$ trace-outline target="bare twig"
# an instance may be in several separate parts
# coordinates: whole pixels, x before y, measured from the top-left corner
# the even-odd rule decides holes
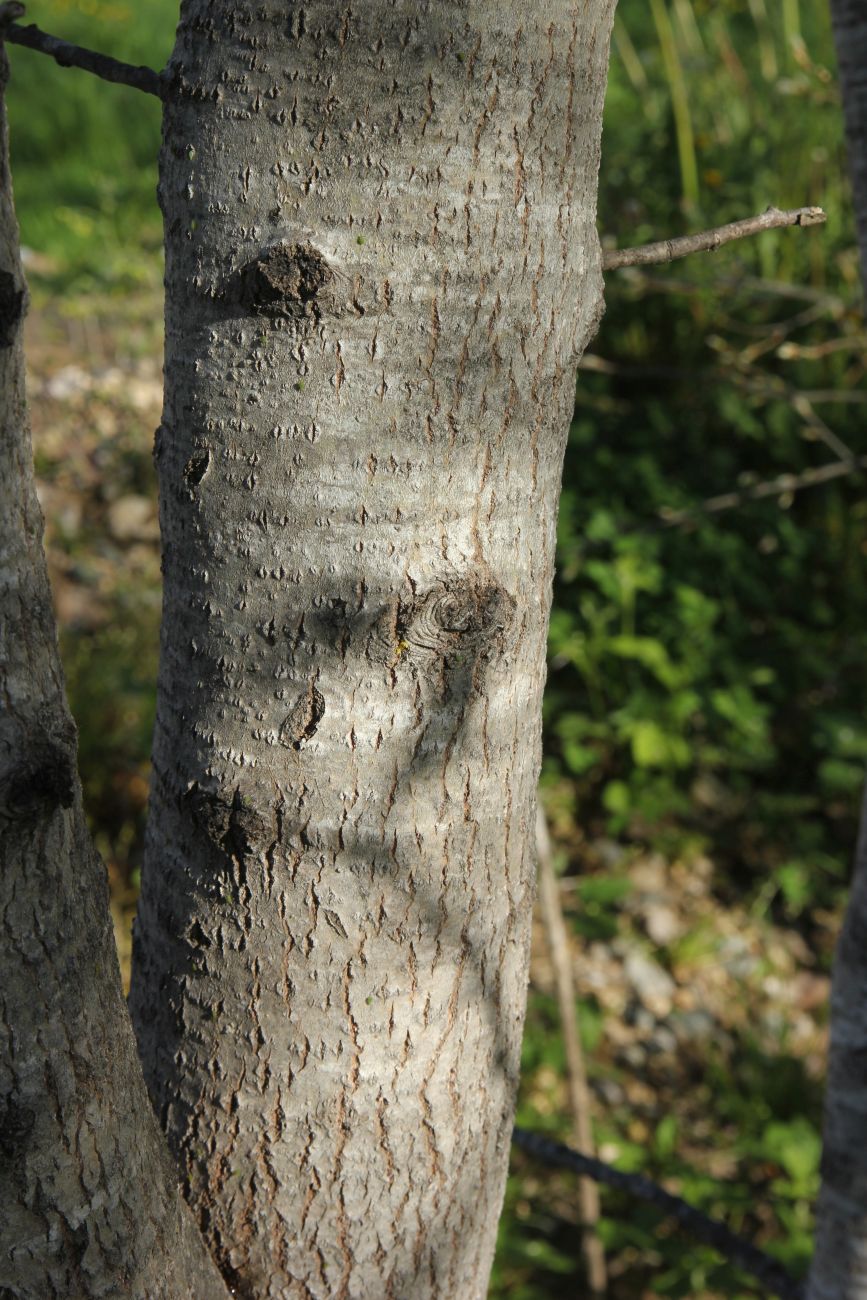
[[[126,85],[162,99],[162,83],[159,73],[148,67],[130,65],[47,34],[34,25],[21,26],[13,20],[24,15],[24,5],[14,1],[0,5],[0,39],[8,43],[17,44],[48,55],[61,66],[79,68],[111,82]]]
[[[569,1094],[576,1138],[581,1151],[591,1157],[594,1152],[589,1093],[582,1049],[575,1016],[576,999],[568,941],[553,864],[551,843],[544,811],[540,804],[537,808],[536,835],[540,907],[554,973],[566,1056]],[[579,1204],[582,1232],[582,1245],[590,1296],[605,1296],[607,1286],[607,1272],[603,1247],[596,1230],[599,1218],[599,1196],[596,1184],[591,1178],[581,1178],[579,1185]]]
[[[771,229],[789,226],[806,226],[824,223],[826,213],[819,206],[783,211],[770,206],[764,213],[707,231],[629,248],[603,251],[603,270],[612,270],[630,266],[666,263],[696,252],[713,251],[726,243]]]
[[[737,295],[809,302],[822,302],[833,319],[841,319],[854,303],[803,283],[790,284],[743,274],[728,274],[719,276],[707,287],[693,280],[680,278],[673,273],[661,276],[633,267],[626,268],[628,273],[621,282],[637,293],[650,292],[690,296],[710,292],[720,299],[730,299]]]
[[[580,369],[603,374],[620,375],[630,378],[688,378],[692,381],[734,386],[755,394],[766,401],[785,401],[790,405],[804,425],[804,437],[824,442],[840,460],[851,464],[856,456],[819,415],[814,406],[815,402],[830,402],[859,403],[867,401],[867,394],[842,390],[799,390],[778,375],[749,373],[754,369],[749,362],[742,368],[736,368],[739,357],[733,357],[733,367],[727,370],[709,367],[701,370],[690,370],[684,367],[647,365],[629,366],[587,353],[581,360]]]
[[[768,1291],[784,1300],[803,1300],[803,1288],[778,1261],[732,1231],[722,1222],[709,1216],[640,1174],[622,1172],[596,1158],[589,1157],[545,1136],[516,1127],[513,1132],[513,1144],[531,1156],[550,1166],[565,1168],[656,1205],[697,1239],[711,1246],[735,1265],[751,1274],[764,1284]]]
[[[746,501],[785,495],[863,471],[867,468],[867,456],[858,456],[834,462],[796,474],[785,473],[769,480],[764,480],[741,489],[706,499],[682,510],[667,509],[660,511],[661,527],[666,528],[680,526],[692,522],[697,515],[718,513],[738,507]]]
[[[710,337],[707,341],[716,351],[729,360],[732,369],[728,372],[731,381],[759,393],[765,393],[770,399],[787,400],[804,425],[804,436],[824,442],[841,461],[853,461],[854,453],[818,414],[807,396],[780,376],[776,376],[750,373],[754,370],[750,350],[732,354],[720,337]]]

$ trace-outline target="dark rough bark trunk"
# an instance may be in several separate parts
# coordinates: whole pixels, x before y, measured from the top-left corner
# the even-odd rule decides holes
[[[35,491],[25,399],[21,327],[26,301],[9,173],[5,111],[1,100],[7,69],[0,49],[0,599],[0,1129],[0,1294],[7,1300],[39,1300],[130,1296],[142,1300],[223,1300],[228,1294],[183,1203],[163,1138],[150,1107],[123,998],[111,924],[104,867],[95,854],[86,829],[76,768],[76,732],[66,703],[42,541],[42,518]]]
[[[524,13],[492,0],[369,0],[364,5],[186,0],[171,70],[160,181],[167,240],[166,404],[158,445],[165,595],[149,843],[136,933],[131,1003],[149,1086],[207,1240],[238,1295],[253,1297],[480,1297],[485,1293],[507,1165],[524,1010],[533,883],[533,820],[558,491],[578,358],[599,317],[602,291],[594,208],[612,0],[539,0]]]
[[[809,1300],[867,1300],[867,808],[865,804],[855,862],[852,887],[842,933],[835,954],[832,993],[830,1053],[824,1119],[821,1192],[817,1208],[816,1248],[808,1288]],[[867,293],[867,0],[831,0],[863,277]]]
[[[851,892],[842,933],[835,953],[832,991],[831,1036],[823,1134],[822,1185],[817,1210],[816,1246],[808,1287],[808,1300],[865,1300],[867,1296],[867,812],[863,812]]]
[[[863,0],[830,0],[847,138],[850,172],[853,186],[856,223],[861,257],[862,275],[867,282],[867,3]]]

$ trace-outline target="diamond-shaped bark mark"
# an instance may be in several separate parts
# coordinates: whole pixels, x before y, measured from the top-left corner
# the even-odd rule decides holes
[[[281,726],[279,732],[279,741],[286,746],[298,750],[314,735],[325,712],[325,703],[324,698],[311,679],[306,692],[297,701]]]
[[[184,478],[188,487],[192,488],[199,485],[204,478],[211,464],[211,452],[209,448],[205,448],[196,451],[188,460],[184,468]]]

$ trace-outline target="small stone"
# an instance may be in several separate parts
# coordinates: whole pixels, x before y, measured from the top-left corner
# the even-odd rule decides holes
[[[782,1039],[788,1028],[787,1017],[779,1008],[772,1007],[764,1010],[759,1017],[759,1022],[762,1030],[775,1041]]]
[[[128,405],[139,411],[159,410],[162,399],[162,384],[157,381],[142,378],[128,377],[123,391],[124,399]]]
[[[593,842],[592,848],[594,852],[600,859],[603,865],[609,868],[615,868],[621,863],[625,855],[625,849],[618,842],[605,838],[599,838]]]
[[[671,1009],[672,999],[676,986],[670,975],[659,965],[639,950],[632,950],[626,957],[624,968],[625,977],[645,1007],[659,1016],[665,1015]]]
[[[727,972],[735,978],[740,979],[747,977],[756,969],[759,959],[751,950],[746,940],[741,935],[730,935],[723,942],[720,948],[720,957],[722,965]]]
[[[80,367],[73,365],[68,365],[60,369],[45,383],[43,391],[49,398],[59,401],[63,401],[90,391],[93,385],[92,376]]]
[[[632,1070],[641,1070],[646,1064],[647,1058],[647,1054],[643,1046],[637,1043],[632,1043],[621,1050],[618,1054],[620,1060]]]
[[[591,1086],[593,1091],[607,1107],[615,1107],[624,1103],[626,1099],[626,1094],[621,1084],[611,1079],[597,1079],[592,1082]]]
[[[647,934],[654,944],[660,947],[666,947],[680,937],[683,932],[683,925],[673,909],[663,904],[653,902],[647,906],[644,917]]]
[[[812,1011],[827,1005],[830,999],[830,978],[824,975],[818,975],[805,971],[800,971],[796,977],[794,983],[794,1002],[802,1011]]]
[[[659,854],[651,854],[632,865],[629,873],[630,879],[635,889],[642,892],[659,894],[665,891],[668,881],[668,865],[665,859]]]
[[[704,1010],[697,1009],[688,1011],[674,1011],[667,1022],[675,1038],[682,1042],[703,1042],[718,1033],[718,1027],[714,1018]]]
[[[643,1007],[634,997],[629,1003],[624,1014],[625,1023],[645,1034],[652,1031],[656,1022],[652,1014]]]
[[[110,505],[108,512],[108,526],[112,536],[119,541],[156,541],[159,537],[159,527],[154,503],[148,498],[136,495],[128,495],[119,498]]]
[[[666,1025],[657,1025],[647,1044],[648,1049],[652,1054],[667,1055],[673,1055],[677,1048],[677,1039],[673,1031]]]

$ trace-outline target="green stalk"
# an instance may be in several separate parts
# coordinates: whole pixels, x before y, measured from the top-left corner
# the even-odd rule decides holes
[[[760,65],[763,78],[770,83],[774,82],[778,75],[778,66],[775,47],[765,0],[749,0],[750,11],[757,31],[760,59]]]
[[[650,0],[650,6],[659,41],[670,89],[674,117],[684,202],[687,207],[697,206],[699,198],[699,182],[694,137],[687,87],[671,21],[665,0]]]
[[[648,81],[646,73],[624,22],[618,14],[615,20],[613,32],[613,40],[615,51],[636,91],[645,91]]]
[[[694,57],[701,57],[705,52],[704,42],[696,19],[692,0],[673,0],[673,5],[679,28],[685,47],[690,55]]]
[[[791,66],[795,64],[793,48],[794,43],[801,40],[801,30],[799,0],[782,0],[782,15],[784,39],[787,61]]]

